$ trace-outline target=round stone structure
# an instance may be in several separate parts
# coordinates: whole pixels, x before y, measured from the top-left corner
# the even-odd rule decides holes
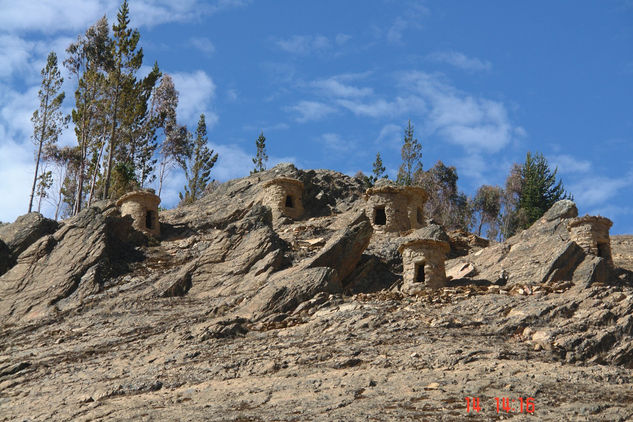
[[[423,188],[415,186],[398,186],[387,184],[377,186],[367,189],[364,198],[366,202],[365,207],[365,212],[369,219],[375,231],[384,232],[399,232],[423,227],[425,223],[424,214],[424,205],[428,197],[427,193]]]
[[[160,226],[158,216],[158,206],[161,200],[153,191],[140,190],[127,193],[117,200],[116,204],[119,208],[122,216],[130,215],[133,220],[133,227],[138,230],[155,237],[160,237]]]
[[[406,237],[398,249],[403,261],[403,284],[402,291],[411,294],[415,294],[426,288],[435,289],[446,286],[445,259],[450,249],[449,238],[440,226],[432,224],[422,229],[414,231],[410,236]]]
[[[573,218],[567,225],[570,235],[571,240],[575,242],[584,249],[586,253],[606,259],[608,263],[613,264],[610,243],[610,238],[609,231],[613,223],[610,219],[600,216],[590,216],[586,216]]]
[[[263,184],[264,189],[262,201],[263,205],[269,206],[272,211],[273,218],[276,219],[283,216],[298,219],[303,215],[304,211],[302,199],[304,185],[300,180],[292,178],[280,177],[268,181]]]

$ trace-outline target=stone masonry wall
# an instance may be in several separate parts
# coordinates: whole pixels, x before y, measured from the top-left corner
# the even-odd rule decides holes
[[[605,258],[607,261],[612,262],[609,232],[610,225],[608,223],[600,221],[588,221],[580,224],[572,225],[569,230],[571,239],[584,249],[586,253]]]
[[[409,215],[408,199],[406,195],[399,193],[379,192],[368,196],[366,204],[366,213],[370,220],[374,230],[386,232],[392,232],[405,231],[411,229],[411,223]],[[376,207],[384,207],[386,216],[386,224],[382,225],[375,224]]]
[[[416,293],[425,288],[437,289],[444,286],[446,282],[445,267],[445,251],[438,248],[433,248],[427,245],[412,245],[404,248],[402,252],[403,266],[403,291],[411,294]],[[416,264],[424,261],[424,283],[416,282]]]
[[[274,220],[284,215],[285,216],[296,219],[300,218],[304,212],[302,201],[302,190],[300,186],[294,183],[282,182],[277,183],[271,184],[265,188],[262,203],[271,208]],[[292,199],[292,207],[286,207],[286,200],[288,195],[290,195]]]

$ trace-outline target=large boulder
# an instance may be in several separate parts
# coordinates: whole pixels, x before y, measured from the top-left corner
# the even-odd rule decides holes
[[[4,242],[11,251],[14,258],[16,258],[37,240],[46,235],[54,233],[58,227],[58,222],[44,217],[39,212],[32,212],[18,217],[14,223],[0,226],[0,240]]]
[[[86,296],[99,291],[102,283],[105,279],[126,269],[129,262],[137,258],[134,250],[128,242],[132,231],[129,219],[104,216],[98,208],[89,208],[66,222],[63,227],[51,235],[44,235],[19,255],[16,265],[0,277],[0,321],[15,322],[45,317],[56,310],[78,306]]]
[[[460,260],[472,264],[476,270],[476,278],[496,282],[502,282],[510,285],[519,284],[536,284],[561,281],[570,281],[586,287],[597,281],[606,282],[613,278],[613,272],[602,258],[588,256],[582,248],[571,239],[567,227],[568,222],[579,214],[576,206],[571,200],[563,200],[556,203],[536,222],[529,228],[512,237],[505,242],[491,246]],[[451,267],[456,267],[459,263],[451,263]]]
[[[342,229],[330,239],[319,253],[308,261],[305,268],[328,267],[336,270],[339,282],[343,281],[356,267],[363,253],[369,244],[373,231],[372,227],[367,217],[364,212],[358,212],[351,218],[349,227]]]

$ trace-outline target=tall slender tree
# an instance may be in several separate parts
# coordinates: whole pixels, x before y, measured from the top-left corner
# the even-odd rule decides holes
[[[28,208],[28,212],[32,212],[33,201],[35,193],[37,181],[39,176],[39,168],[42,155],[43,147],[48,144],[52,144],[56,143],[59,135],[68,122],[68,118],[64,116],[61,110],[61,106],[65,96],[62,90],[63,79],[58,67],[56,54],[52,51],[48,56],[46,66],[41,70],[42,80],[42,84],[38,94],[40,102],[38,109],[34,112],[31,119],[34,129],[32,139],[37,148],[36,157],[36,163],[31,193]]]
[[[422,155],[422,147],[418,140],[414,138],[414,127],[409,120],[404,132],[403,147],[402,145],[401,153],[402,163],[399,169],[397,177],[397,184],[408,186],[413,184],[414,180],[415,174],[422,171],[422,165],[421,161]]]
[[[160,162],[158,168],[158,196],[161,195],[164,180],[174,162],[177,155],[181,154],[184,148],[183,143],[186,137],[182,136],[184,133],[177,124],[177,118],[176,111],[178,104],[178,98],[179,94],[174,85],[173,80],[169,74],[163,74],[160,82],[153,95],[152,108],[152,112],[157,120],[157,126],[162,132],[162,141],[160,145]]]
[[[187,183],[184,188],[184,193],[179,194],[182,203],[192,203],[201,197],[210,179],[210,172],[218,158],[218,154],[208,148],[207,143],[208,142],[205,115],[201,114],[196,131],[196,135],[195,139],[188,133],[185,153],[177,158],[178,162],[184,170]]]
[[[64,62],[65,66],[77,79],[77,88],[75,92],[75,107],[72,112],[72,118],[75,125],[75,132],[79,149],[79,169],[77,173],[77,196],[75,200],[73,214],[77,213],[81,210],[84,199],[84,183],[86,175],[87,160],[88,152],[98,142],[97,131],[98,121],[97,114],[101,108],[99,103],[104,101],[105,79],[103,73],[111,63],[108,55],[110,48],[109,30],[107,20],[105,16],[88,29],[84,35],[79,37],[77,42],[71,44],[67,49],[68,58]]]
[[[263,171],[266,169],[266,164],[268,160],[268,156],[266,152],[266,139],[262,130],[259,136],[256,140],[256,156],[252,160],[253,164],[255,165],[254,170],[251,171],[251,174]]]
[[[129,27],[130,22],[128,1],[124,0],[117,13],[117,21],[113,26],[113,41],[111,45],[112,64],[107,74],[107,80],[109,103],[109,118],[110,130],[108,142],[108,152],[104,178],[102,199],[108,198],[110,193],[110,187],[113,167],[115,163],[115,153],[124,159],[127,154],[123,151],[119,151],[122,135],[129,131],[133,120],[133,113],[137,105],[135,96],[136,73],[141,67],[143,59],[143,52],[142,48],[137,49],[140,36],[138,30]]]

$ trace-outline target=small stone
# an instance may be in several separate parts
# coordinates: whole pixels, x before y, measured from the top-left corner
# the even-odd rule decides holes
[[[434,382],[429,384],[424,388],[427,390],[435,390],[439,388],[440,386],[440,384],[436,382]]]

